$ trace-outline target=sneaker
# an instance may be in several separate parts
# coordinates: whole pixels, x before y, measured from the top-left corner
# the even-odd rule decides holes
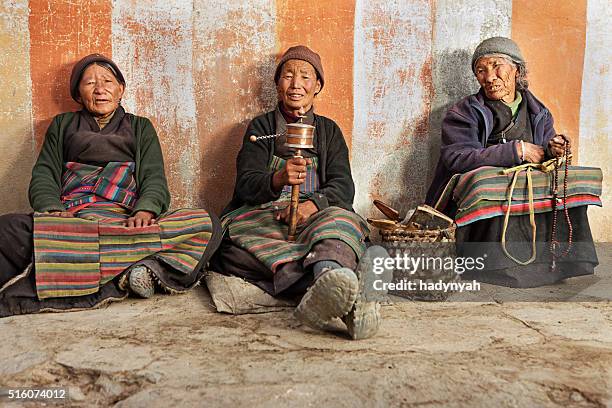
[[[153,278],[150,271],[145,265],[139,265],[132,268],[129,273],[129,287],[132,292],[139,296],[143,298],[149,298],[153,296],[155,289]]]
[[[342,317],[350,311],[356,299],[359,286],[357,277],[353,271],[347,268],[339,268],[326,271],[316,280],[303,297],[294,312],[294,316],[303,323],[313,328],[317,329],[324,330],[333,318]]]
[[[349,313],[342,319],[346,325],[350,337],[354,340],[364,339],[373,337],[378,331],[382,320],[380,312],[381,308],[380,303],[381,298],[386,296],[386,291],[373,292],[374,280],[382,278],[385,281],[391,281],[392,275],[392,270],[385,270],[384,276],[377,276],[373,273],[372,266],[372,259],[378,257],[387,258],[388,254],[386,250],[379,246],[373,246],[368,249],[366,253],[362,258],[356,272],[359,280],[359,289],[355,303]]]

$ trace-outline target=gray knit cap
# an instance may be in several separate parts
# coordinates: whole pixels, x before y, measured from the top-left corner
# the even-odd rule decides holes
[[[472,69],[475,73],[475,66],[477,62],[482,56],[490,54],[504,54],[509,56],[514,61],[523,63],[525,62],[522,54],[517,44],[511,39],[504,37],[492,37],[483,41],[476,47],[472,59]]]

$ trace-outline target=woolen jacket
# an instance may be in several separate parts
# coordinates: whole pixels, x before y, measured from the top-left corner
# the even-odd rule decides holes
[[[143,210],[153,213],[157,216],[168,209],[170,201],[170,196],[165,175],[162,151],[155,129],[149,119],[130,114],[132,129],[136,139],[135,164],[135,176],[139,197],[132,213]],[[33,168],[29,189],[29,198],[31,207],[38,212],[43,212],[55,210],[60,211],[66,210],[61,200],[62,178],[64,163],[63,154],[64,150],[63,145],[65,131],[75,116],[74,111],[57,115],[48,128],[43,145],[36,163]]]
[[[436,202],[450,179],[454,174],[467,172],[482,166],[510,167],[521,164],[521,160],[517,152],[516,144],[521,142],[516,141],[487,147],[487,139],[491,136],[493,123],[493,113],[484,103],[484,92],[482,88],[478,93],[463,98],[448,110],[443,120],[441,130],[441,142],[440,157],[435,171],[434,178],[427,194],[426,203],[433,206]],[[543,147],[550,158],[548,143],[555,135],[553,118],[548,109],[528,90],[523,90],[523,103],[526,103],[533,136],[534,143]]]
[[[273,172],[267,168],[274,153],[274,139],[270,138],[254,142],[249,141],[251,135],[260,136],[272,134],[276,132],[275,110],[254,118],[246,130],[243,140],[243,144],[237,158],[237,172],[235,188],[232,200],[223,213],[225,214],[245,204],[252,205],[258,205],[279,199],[281,192],[273,190],[272,183]],[[352,211],[352,205],[354,197],[354,186],[349,162],[348,149],[341,131],[337,124],[331,119],[315,114],[314,126],[316,135],[315,146],[318,156],[318,166],[317,170],[320,187],[318,191],[306,194],[305,198],[313,201],[319,210],[332,206],[336,206]]]

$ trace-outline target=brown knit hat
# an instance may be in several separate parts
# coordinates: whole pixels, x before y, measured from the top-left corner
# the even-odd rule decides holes
[[[72,71],[70,79],[70,93],[73,99],[78,102],[79,94],[78,86],[83,73],[87,67],[93,63],[100,62],[107,64],[111,69],[111,71],[119,83],[126,85],[125,80],[121,72],[117,66],[112,60],[101,54],[95,53],[83,58],[74,65]]]
[[[294,59],[302,60],[312,64],[321,83],[321,89],[323,88],[324,82],[324,74],[320,56],[307,47],[302,45],[298,45],[289,48],[283,55],[278,63],[274,78],[276,84],[278,82],[283,64],[289,60]]]

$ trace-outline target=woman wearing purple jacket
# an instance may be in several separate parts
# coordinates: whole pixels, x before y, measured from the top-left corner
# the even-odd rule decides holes
[[[441,150],[433,181],[428,191],[426,202],[430,205],[436,205],[452,175],[465,173],[484,166],[511,167],[527,163],[538,163],[563,155],[566,139],[555,134],[552,116],[548,109],[528,90],[525,61],[517,44],[509,38],[494,37],[483,41],[475,50],[472,60],[472,69],[481,88],[478,93],[463,98],[450,108],[443,120]],[[487,254],[485,270],[468,272],[463,275],[464,279],[476,279],[486,282],[515,287],[530,287],[553,283],[572,276],[592,274],[597,259],[586,214],[586,205],[568,210],[573,228],[574,253],[570,256],[576,262],[565,262],[554,268],[550,267],[550,252],[545,249],[550,239],[551,212],[536,214],[538,253],[537,259],[527,265],[521,265],[502,253],[499,242],[503,231],[508,241],[532,243],[529,215],[510,217],[509,225],[504,229],[502,216],[480,220],[457,228],[457,247],[460,256],[472,256]],[[454,217],[457,211],[457,204],[452,200],[440,210]],[[566,223],[560,223],[558,236],[567,237],[568,232]],[[529,258],[530,245],[522,245],[527,250],[518,252],[523,259]]]

